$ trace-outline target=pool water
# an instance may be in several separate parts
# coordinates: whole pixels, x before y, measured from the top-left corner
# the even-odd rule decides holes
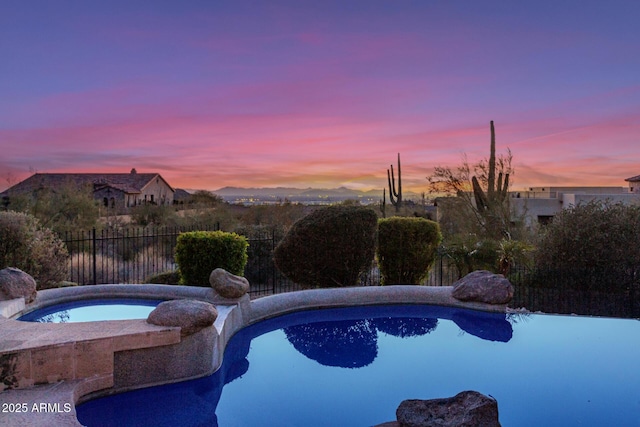
[[[78,420],[86,426],[370,426],[395,419],[395,410],[402,400],[450,397],[464,390],[475,390],[497,399],[501,424],[505,426],[640,426],[640,323],[636,320],[529,314],[509,315],[423,305],[419,306],[383,306],[307,311],[264,321],[241,330],[229,342],[221,369],[207,378],[130,392],[90,401],[77,407]]]
[[[63,323],[111,320],[146,319],[150,312],[163,300],[158,300],[136,299],[131,298],[127,299],[95,299],[75,301],[61,304],[57,304],[33,311],[18,318],[17,320],[46,323]]]

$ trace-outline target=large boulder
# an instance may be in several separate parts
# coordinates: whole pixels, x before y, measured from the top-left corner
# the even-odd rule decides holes
[[[232,274],[222,268],[218,268],[213,270],[209,277],[209,281],[213,289],[222,297],[234,299],[240,298],[248,292],[250,287],[248,280],[246,278]]]
[[[492,304],[506,304],[513,298],[514,290],[513,285],[503,275],[494,273],[484,270],[478,270],[470,273],[453,284],[452,296],[458,300],[480,302]]]
[[[499,427],[497,400],[475,391],[464,391],[451,398],[424,400],[406,400],[401,403],[396,412],[397,422],[402,427]]]
[[[0,300],[10,300],[23,297],[26,303],[30,303],[35,299],[37,292],[36,288],[37,288],[36,282],[32,276],[19,269],[11,267],[8,267],[0,270]]]
[[[181,328],[181,336],[187,336],[195,333],[206,327],[213,325],[218,315],[216,308],[213,305],[203,301],[182,299],[184,300],[175,300],[165,301],[159,304],[148,316],[147,322],[154,325],[165,326],[176,326]]]

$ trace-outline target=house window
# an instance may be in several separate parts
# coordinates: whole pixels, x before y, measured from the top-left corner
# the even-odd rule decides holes
[[[115,208],[115,199],[113,196],[110,200],[111,206],[111,208]]]
[[[152,193],[150,196],[150,201],[152,205],[154,202],[154,196]]]
[[[104,207],[108,207],[109,206],[109,202],[107,197],[104,197],[103,199],[103,203]]]

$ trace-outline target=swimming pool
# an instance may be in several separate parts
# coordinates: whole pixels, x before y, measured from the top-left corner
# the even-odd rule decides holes
[[[435,306],[416,306],[377,306],[306,311],[270,319],[242,329],[228,343],[222,368],[207,378],[120,394],[87,402],[77,407],[78,421],[87,426],[165,425],[274,426],[369,426],[395,419],[395,410],[403,399],[450,397],[463,390],[474,390],[497,398],[501,423],[505,426],[640,426],[640,371],[637,366],[640,355],[640,323],[636,320],[529,314],[509,315]]]
[[[127,298],[119,298],[117,299],[92,299],[80,300],[52,305],[32,311],[18,318],[17,320],[44,323],[65,323],[108,320],[146,319],[148,315],[162,300],[158,300]]]

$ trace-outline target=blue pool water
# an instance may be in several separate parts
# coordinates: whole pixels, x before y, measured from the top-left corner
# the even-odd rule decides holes
[[[264,321],[239,331],[229,342],[221,369],[207,378],[130,392],[90,401],[77,407],[78,420],[86,426],[370,426],[395,419],[395,410],[402,400],[450,397],[464,390],[475,390],[496,398],[502,426],[640,426],[640,322],[635,320],[546,315],[507,315],[433,306],[376,306],[301,312]]]
[[[146,319],[151,311],[162,301],[158,300],[136,299],[131,298],[127,299],[95,299],[75,301],[61,304],[57,304],[33,311],[22,316],[17,320],[46,323],[63,323],[108,320]]]

